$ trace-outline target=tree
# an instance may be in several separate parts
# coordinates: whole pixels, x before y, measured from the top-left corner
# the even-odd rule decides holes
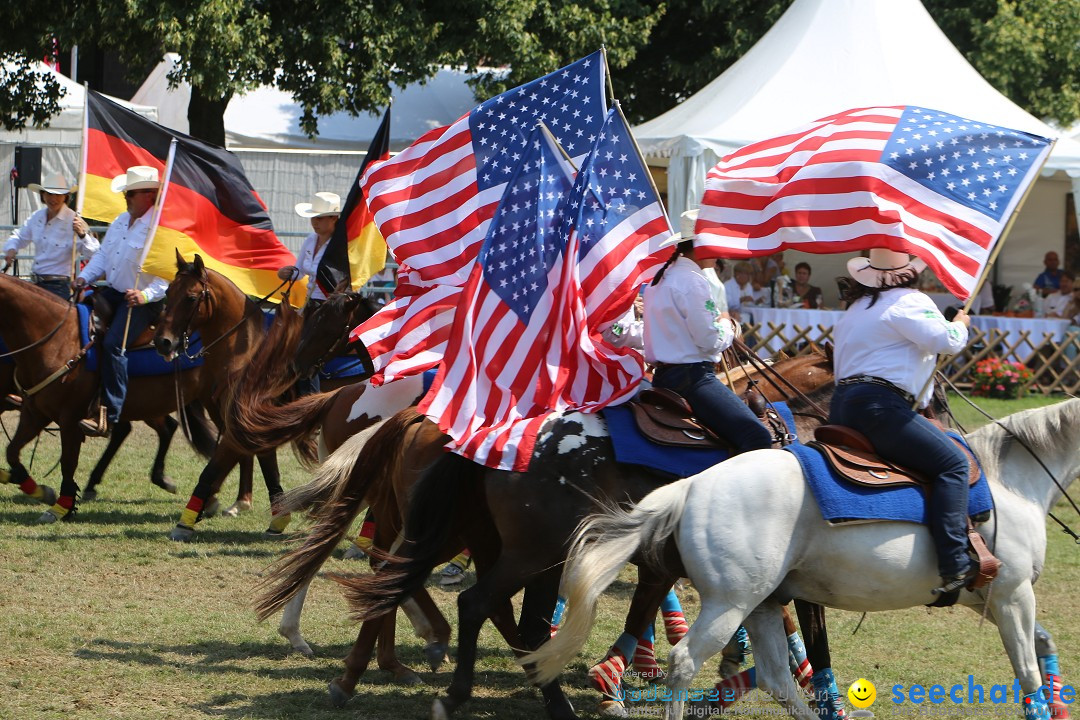
[[[20,130],[29,125],[41,125],[61,110],[59,102],[64,92],[58,82],[47,74],[36,71],[27,57],[18,53],[5,52],[0,54],[0,125],[6,130]]]

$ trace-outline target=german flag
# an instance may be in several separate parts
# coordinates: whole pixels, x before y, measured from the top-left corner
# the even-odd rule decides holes
[[[82,215],[109,223],[127,209],[122,194],[111,191],[112,178],[124,174],[129,166],[142,165],[156,167],[164,183],[166,176],[166,161],[172,139],[177,142],[168,188],[164,188],[159,224],[143,264],[143,271],[171,280],[175,273],[175,249],[190,262],[198,252],[207,266],[223,274],[249,295],[264,296],[280,285],[275,273],[281,267],[295,264],[295,256],[276,238],[266,207],[248,181],[238,159],[228,151],[164,127],[122,107],[88,89],[83,151]]]
[[[330,295],[343,280],[350,280],[352,289],[358,289],[385,266],[387,246],[374,220],[360,186],[360,180],[371,164],[389,158],[390,112],[388,108],[372,141],[354,183],[351,187],[342,210],[341,216],[327,245],[317,270],[316,281],[324,293]]]

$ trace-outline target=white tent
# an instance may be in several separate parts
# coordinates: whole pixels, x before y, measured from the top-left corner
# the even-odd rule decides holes
[[[276,230],[295,252],[305,234],[311,230],[308,221],[294,214],[295,203],[309,199],[314,192],[328,190],[345,197],[381,120],[381,114],[353,116],[344,112],[318,118],[318,136],[309,139],[298,126],[303,108],[286,92],[265,86],[231,100],[224,115],[227,147],[239,157],[251,182],[267,205]],[[430,129],[451,123],[475,107],[476,99],[466,82],[470,76],[461,70],[442,68],[430,81],[395,88],[391,127],[391,149],[400,151]],[[186,82],[169,89],[167,76],[179,58],[171,52],[156,66],[133,97],[133,101],[159,107],[159,123],[183,132],[188,132],[187,111],[191,88]]]
[[[808,122],[850,108],[883,105],[922,105],[958,115],[1053,137],[1062,135],[997,92],[954,48],[918,0],[797,0],[755,46],[709,85],[668,112],[633,129],[649,164],[668,167],[667,205],[672,216],[699,205],[707,172],[723,155],[752,142],[780,134]],[[1000,263],[1000,280],[1009,284],[1032,281],[1040,269],[1044,250],[1061,250],[1065,229],[1065,196],[1080,189],[1080,142],[1062,136],[1014,227]],[[824,288],[842,269],[841,258],[818,257],[809,259]]]
[[[51,118],[46,126],[30,127],[17,131],[0,131],[0,167],[9,168],[14,165],[15,146],[42,146],[42,175],[60,171],[74,183],[79,176],[81,139],[85,96],[84,87],[39,61],[33,70],[50,74],[65,91],[63,97],[59,99],[60,112]],[[13,219],[11,206],[0,207],[0,224],[16,224],[23,221],[35,210],[42,206],[36,194],[25,191],[20,200],[19,219]],[[113,98],[109,98],[153,120],[157,119],[156,107],[134,104]]]

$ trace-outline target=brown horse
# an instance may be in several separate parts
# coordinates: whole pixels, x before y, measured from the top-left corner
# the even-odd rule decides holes
[[[205,267],[200,255],[188,264],[177,252],[177,274],[166,292],[165,305],[154,336],[154,346],[161,355],[170,360],[186,351],[192,333],[198,331],[201,335],[205,360],[198,385],[185,389],[185,396],[200,399],[218,425],[222,428],[231,396],[232,381],[246,370],[264,333],[263,316],[257,305],[226,277]],[[179,523],[170,534],[171,540],[186,541],[193,537],[195,524],[233,467],[241,465],[241,475],[252,472],[253,454],[231,442],[226,432],[201,474],[194,492]],[[269,452],[257,455],[272,504],[282,493],[276,455]],[[272,519],[268,534],[279,535],[287,520],[287,516]]]
[[[75,479],[84,432],[80,425],[98,394],[98,374],[89,372],[83,361],[84,351],[79,340],[77,313],[74,306],[31,284],[6,276],[0,277],[0,304],[6,309],[0,315],[0,333],[9,347],[23,350],[14,355],[14,379],[24,390],[18,427],[7,448],[6,456],[11,469],[8,479],[28,494],[53,506],[39,518],[44,522],[73,517],[79,487]],[[142,420],[153,426],[176,409],[176,382],[182,390],[190,391],[198,382],[203,369],[196,368],[173,375],[132,378],[129,395],[121,417],[122,421]],[[49,422],[56,422],[60,429],[62,482],[59,495],[46,486],[38,486],[20,460],[21,449],[42,431]],[[202,450],[212,447],[213,437],[207,434],[208,445],[198,445]]]
[[[388,420],[360,450],[345,488],[339,489],[305,542],[275,566],[268,587],[259,598],[259,614],[266,615],[281,607],[315,571],[362,507],[364,498],[386,487],[411,488],[409,510],[403,533],[407,540],[390,566],[374,575],[342,580],[358,620],[381,617],[422,585],[432,567],[469,546],[477,567],[478,583],[459,597],[460,634],[457,671],[447,697],[437,701],[434,714],[450,712],[470,697],[477,635],[484,620],[491,618],[512,649],[535,647],[548,636],[566,542],[579,520],[603,505],[640,497],[671,479],[645,468],[615,463],[604,421],[597,415],[570,413],[551,420],[540,432],[530,471],[523,473],[491,471],[442,450],[448,438],[411,408]],[[643,569],[632,612],[635,637],[640,636],[676,577],[653,577]],[[794,378],[815,378],[818,384],[831,380],[828,358],[805,356],[778,364],[779,373]],[[339,704],[351,696],[363,667],[354,667],[352,653],[346,660],[345,674],[330,684],[331,697]],[[790,402],[802,435],[824,420],[812,399]],[[549,714],[558,718],[575,717],[556,682],[542,688]],[[514,628],[511,596],[525,587],[520,626]],[[424,473],[417,472],[432,460],[436,460]]]

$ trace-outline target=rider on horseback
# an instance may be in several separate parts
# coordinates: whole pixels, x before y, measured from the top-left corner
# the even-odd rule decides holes
[[[695,252],[695,238],[693,228],[697,213],[691,210],[681,217],[681,238],[675,252],[646,289],[644,312],[644,344],[646,361],[654,365],[653,387],[672,389],[687,400],[699,422],[732,444],[738,452],[771,447],[771,436],[743,401],[719,381],[715,373],[715,364],[734,340],[738,331],[736,323],[718,309],[702,267],[714,264],[712,259],[698,261]]]
[[[135,339],[155,320],[161,309],[159,302],[165,295],[168,283],[163,279],[141,273],[144,246],[151,240],[152,211],[160,188],[158,169],[147,166],[132,166],[124,174],[112,179],[112,191],[123,193],[128,210],[117,217],[109,227],[100,249],[74,280],[74,289],[78,292],[89,284],[105,275],[105,282],[97,291],[116,312],[101,344],[101,371],[107,425],[93,433],[108,436],[120,416],[127,392],[128,372],[124,343],[126,338]]]
[[[914,287],[924,262],[910,259],[907,254],[879,248],[871,250],[868,258],[853,258],[847,268],[857,284],[849,284],[845,296],[849,308],[836,326],[834,360],[838,387],[831,404],[830,422],[855,428],[867,436],[883,459],[906,465],[934,479],[929,525],[937,551],[942,586],[934,590],[935,594],[957,590],[970,583],[978,569],[967,553],[968,461],[963,452],[935,425],[913,409],[926,406],[932,397],[935,356],[943,353],[954,354],[966,345],[970,320],[962,310],[951,323],[945,320],[932,300]]]

